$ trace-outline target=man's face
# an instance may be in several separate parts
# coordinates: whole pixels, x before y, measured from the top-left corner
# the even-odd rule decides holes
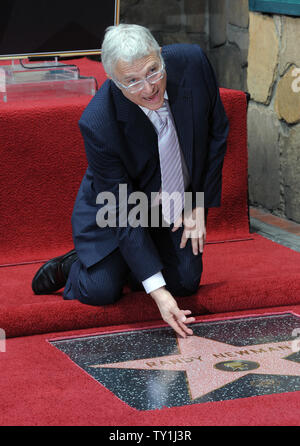
[[[124,85],[127,86],[132,83],[139,81],[157,71],[161,68],[161,62],[156,53],[152,53],[145,57],[137,60],[132,63],[125,62],[121,60],[116,64],[114,72],[115,78],[117,80]],[[127,99],[140,106],[145,107],[151,110],[157,110],[163,105],[166,86],[166,72],[163,77],[156,84],[151,84],[146,81],[142,90],[135,93],[131,93],[120,86],[122,92]]]

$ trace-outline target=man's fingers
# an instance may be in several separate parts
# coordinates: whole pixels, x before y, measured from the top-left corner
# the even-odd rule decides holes
[[[182,236],[180,244],[180,248],[184,248],[186,245],[189,238],[191,240],[192,250],[194,255],[196,255],[200,252],[201,253],[203,253],[206,236],[206,234],[201,232],[201,233],[196,232],[194,231],[184,230]]]
[[[162,317],[164,321],[170,325],[176,333],[184,338],[188,335],[193,335],[193,331],[185,325],[194,321],[194,317],[188,317],[192,314],[190,310],[180,310],[175,300],[172,296],[167,294],[168,299],[163,298],[157,299],[158,295],[153,296],[157,304],[160,311]]]
[[[191,322],[195,320],[195,318],[193,317],[188,318],[187,316],[191,315],[192,311],[191,313],[191,310],[181,310],[181,312],[183,312],[185,317],[186,317],[185,321],[183,322],[187,323]]]
[[[190,314],[191,314],[190,310],[179,310],[178,308],[178,310],[174,312],[175,323],[177,323],[177,325],[184,334],[192,335],[193,333],[193,331],[189,328],[188,328],[186,324],[193,321],[195,319],[193,318],[187,318],[186,316]]]
[[[191,314],[192,313],[191,310],[181,310],[184,314],[186,316]]]
[[[180,335],[185,338],[186,337],[186,333],[184,331],[180,326],[176,320],[172,318],[169,319],[165,321],[174,329],[174,331]]]
[[[189,229],[194,229],[196,225],[196,220],[192,218],[185,218],[184,221],[184,226]]]
[[[205,209],[198,207],[193,210],[191,215],[184,214],[183,222],[184,226],[184,230],[182,236],[180,244],[180,248],[184,248],[186,245],[189,238],[191,239],[191,244],[192,250],[194,255],[198,255],[199,253],[203,253],[205,241],[206,241]]]
[[[194,255],[197,255],[199,251],[198,252],[198,247],[199,239],[197,238],[191,238],[192,250]]]
[[[193,332],[191,328],[190,328],[184,323],[180,321],[178,321],[178,324],[185,333],[189,335],[193,335]],[[186,322],[187,324],[187,321]]]
[[[203,253],[206,237],[205,233],[201,233],[196,235],[193,237],[192,235],[191,241],[193,253],[197,256],[198,252]]]
[[[183,220],[182,217],[183,216],[179,216],[177,220],[174,223],[174,227],[173,225],[172,232],[173,232],[177,231],[182,225]]]
[[[183,315],[188,316],[192,314],[191,310],[180,310],[185,314]]]
[[[186,245],[187,241],[189,237],[189,233],[188,232],[184,230],[182,234],[180,245],[180,248],[184,248]]]
[[[183,318],[179,321],[185,325],[195,321],[195,318],[191,316],[192,317],[186,317],[190,315],[191,315],[191,311],[189,310],[180,310],[184,313],[185,317],[185,320],[183,320]]]
[[[195,318],[193,317],[189,317],[191,318],[187,318],[185,322],[185,324],[187,324],[191,323],[195,321]]]
[[[199,237],[199,252],[202,253],[203,253],[204,247],[204,237],[203,235],[200,239]]]

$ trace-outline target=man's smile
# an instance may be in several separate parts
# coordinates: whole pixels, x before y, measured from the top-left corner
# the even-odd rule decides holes
[[[142,98],[145,100],[151,102],[156,102],[159,98],[159,88],[156,92],[149,96],[145,97]]]

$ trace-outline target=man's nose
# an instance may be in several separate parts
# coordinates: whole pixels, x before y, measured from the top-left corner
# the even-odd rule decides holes
[[[149,83],[145,78],[144,83],[144,89],[143,87],[144,92],[148,93],[152,93],[153,91],[153,89],[154,85]]]

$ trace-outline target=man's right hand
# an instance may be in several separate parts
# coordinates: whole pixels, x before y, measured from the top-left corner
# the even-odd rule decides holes
[[[185,338],[188,335],[193,335],[193,331],[189,328],[188,328],[186,324],[196,321],[194,317],[186,317],[191,314],[191,310],[180,310],[175,299],[173,297],[169,291],[167,291],[165,287],[162,287],[150,293],[151,297],[153,298],[157,305],[161,314],[163,320],[169,324],[178,334]]]

